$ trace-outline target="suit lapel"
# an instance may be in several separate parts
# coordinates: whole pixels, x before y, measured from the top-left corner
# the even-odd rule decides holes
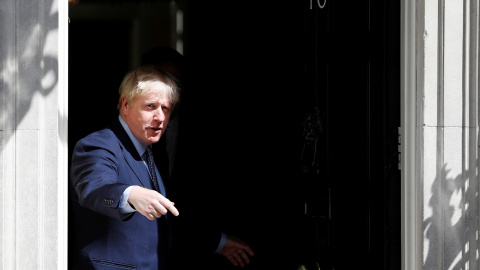
[[[150,177],[141,157],[138,153],[133,143],[128,136],[128,135],[121,125],[118,119],[115,119],[111,125],[112,130],[119,140],[120,147],[122,148],[124,158],[127,164],[136,176],[138,180],[142,186],[150,189],[152,188],[151,181],[149,181]]]
[[[137,177],[139,182],[143,185],[142,186],[146,187],[152,189],[151,182],[147,180],[151,178],[150,177],[144,164],[142,159],[140,158],[139,160],[135,158],[125,149],[123,149],[124,157],[126,162],[131,169]]]

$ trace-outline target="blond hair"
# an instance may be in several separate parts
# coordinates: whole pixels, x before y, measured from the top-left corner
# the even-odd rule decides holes
[[[166,90],[169,94],[170,100],[172,104],[172,109],[179,100],[180,90],[175,78],[167,72],[161,69],[160,67],[152,65],[145,65],[137,67],[126,74],[119,88],[119,99],[117,107],[120,110],[122,106],[122,100],[125,98],[129,104],[132,104],[135,99],[147,93],[153,86],[157,89],[161,89]]]

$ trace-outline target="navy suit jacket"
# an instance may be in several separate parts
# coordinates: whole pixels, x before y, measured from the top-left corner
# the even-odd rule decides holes
[[[128,214],[121,214],[119,210],[120,200],[125,189],[132,185],[137,185],[152,189],[152,185],[145,165],[118,119],[115,119],[107,128],[93,133],[78,141],[73,151],[70,176],[70,190],[72,218],[73,252],[72,269],[167,269],[167,255],[171,234],[170,221],[174,218],[172,215],[152,221],[137,212]],[[165,183],[167,174],[162,173],[162,166],[157,166]]]

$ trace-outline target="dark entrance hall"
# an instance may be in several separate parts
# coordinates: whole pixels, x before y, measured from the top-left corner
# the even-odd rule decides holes
[[[186,1],[176,1],[183,11],[184,25],[182,36],[184,55],[188,63],[188,87],[183,106],[188,116],[184,121],[188,136],[183,147],[189,150],[189,162],[182,166],[185,176],[177,185],[182,194],[183,204],[199,215],[198,226],[214,226],[247,242],[256,253],[251,262],[245,269],[299,269],[342,269],[400,269],[400,173],[398,169],[398,145],[400,73],[400,1],[352,1],[347,4],[340,1],[266,2]],[[100,15],[85,7],[96,3],[117,10],[122,4],[164,2],[167,9],[171,1],[103,1],[81,0],[71,8],[69,32],[69,150],[83,136],[102,127],[116,116],[117,90],[123,76],[135,63],[134,59],[149,48],[159,45],[172,45],[171,40],[153,35],[172,35],[170,18],[154,19],[125,13]],[[203,257],[201,252],[185,248],[185,257],[176,258],[180,269],[239,269],[220,256]],[[166,29],[138,31],[138,21],[153,20]],[[133,47],[134,40],[141,43]]]

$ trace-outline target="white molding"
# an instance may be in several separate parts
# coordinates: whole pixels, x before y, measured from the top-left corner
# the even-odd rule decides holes
[[[58,215],[58,253],[57,263],[58,269],[68,269],[68,165],[68,77],[68,25],[69,21],[68,12],[68,1],[57,1],[59,14],[58,17],[59,20],[58,25],[59,29],[58,40],[58,135],[57,139],[58,147],[58,172],[58,188],[57,192],[58,200],[58,207],[57,211]]]
[[[422,269],[422,259],[421,255],[422,251],[421,242],[421,229],[418,224],[421,224],[421,216],[418,212],[422,209],[419,204],[422,201],[417,198],[421,195],[416,186],[417,168],[416,166],[418,157],[417,152],[417,130],[416,119],[417,115],[416,92],[417,81],[416,80],[416,51],[417,47],[416,40],[417,31],[416,10],[416,0],[401,0],[401,184],[401,203],[402,207],[401,211],[402,241],[401,245],[402,255],[402,270],[418,270]]]

